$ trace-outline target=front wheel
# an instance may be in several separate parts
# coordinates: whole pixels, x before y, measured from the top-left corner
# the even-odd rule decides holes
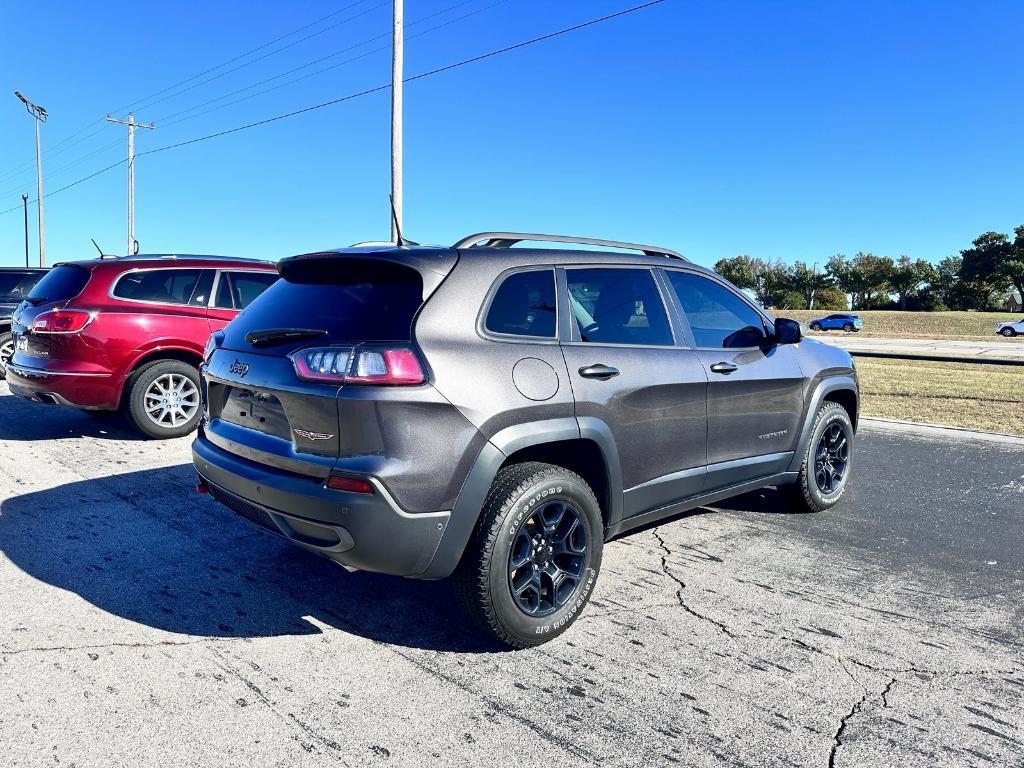
[[[0,332],[0,380],[6,379],[6,365],[13,356],[15,351],[13,337],[9,331]]]
[[[804,450],[804,455],[797,482],[780,489],[795,510],[802,512],[819,512],[833,507],[844,494],[852,470],[853,450],[853,428],[849,413],[838,403],[829,401],[822,406],[816,416],[810,439]]]
[[[200,418],[199,374],[195,367],[179,360],[161,360],[149,364],[134,372],[128,381],[125,408],[126,416],[137,429],[150,438],[163,439],[184,436],[195,429]]]
[[[1000,332],[1002,336],[1009,338],[1013,337],[1017,334],[1014,329],[1010,327],[1004,327]]]
[[[851,323],[847,323],[843,325],[842,330],[846,333],[850,333],[854,331],[854,327]]]
[[[580,476],[566,469],[548,464],[531,462],[503,467],[493,482],[474,535],[453,578],[456,599],[481,630],[495,640],[518,649],[539,645],[563,633],[581,613],[593,590],[601,564],[604,531],[600,507],[592,490]]]

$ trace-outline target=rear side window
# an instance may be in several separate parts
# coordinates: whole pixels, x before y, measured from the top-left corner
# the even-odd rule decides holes
[[[32,289],[27,296],[28,300],[36,304],[55,301],[66,301],[79,295],[87,284],[91,276],[91,271],[81,266],[67,264],[57,266],[47,273]]]
[[[234,273],[222,272],[217,291],[215,302],[216,307],[226,309],[245,309],[249,304],[278,279],[278,274],[271,272],[258,273],[250,272],[238,272]]]
[[[289,265],[288,279],[280,279],[264,291],[246,310],[244,323],[234,322],[229,328],[237,327],[239,332],[275,328],[295,328],[325,330],[328,340],[339,342],[366,341],[410,341],[412,320],[422,303],[423,284],[419,273],[413,268],[388,262],[356,259],[338,259],[322,264],[315,262]]]
[[[767,334],[762,316],[735,293],[716,282],[695,274],[670,270],[667,274],[694,335],[696,346],[702,348],[742,348],[758,346],[765,341]]]
[[[669,346],[673,344],[673,338],[665,307],[651,271],[647,269],[603,268],[588,268],[566,270],[570,304],[583,342],[603,344],[620,344]]]
[[[485,329],[494,333],[520,336],[554,338],[556,326],[556,302],[554,270],[546,269],[518,272],[506,277],[493,297],[485,322]]]
[[[200,284],[204,270],[196,269],[153,269],[126,273],[120,277],[113,290],[113,296],[128,300],[181,305],[188,305]]]
[[[19,302],[25,298],[42,273],[5,272],[0,270],[0,299]]]

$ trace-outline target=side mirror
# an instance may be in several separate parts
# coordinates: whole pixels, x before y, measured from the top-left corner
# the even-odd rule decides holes
[[[775,342],[778,344],[794,344],[799,342],[803,337],[803,328],[799,322],[791,319],[780,318],[775,320]]]

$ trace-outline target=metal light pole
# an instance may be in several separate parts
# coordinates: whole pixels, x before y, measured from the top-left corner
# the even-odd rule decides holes
[[[39,240],[39,257],[40,267],[45,267],[45,238],[43,204],[43,192],[41,162],[40,124],[47,121],[48,115],[46,110],[30,101],[19,91],[15,91],[15,95],[25,106],[28,112],[35,120],[36,142],[37,180],[37,197]]]
[[[27,269],[29,266],[29,244],[28,221],[28,210],[27,206],[28,200],[28,195],[24,194],[22,195],[24,216],[24,234],[25,256],[25,264]]]
[[[127,120],[119,120],[107,114],[106,119],[111,122],[128,126],[128,149],[127,154],[128,176],[127,207],[127,255],[133,255],[135,243],[134,216],[134,134],[135,128],[154,129],[154,124],[140,124],[135,122],[133,114],[129,112]]]
[[[403,216],[403,202],[402,191],[403,187],[402,168],[403,161],[402,120],[402,96],[404,45],[403,22],[403,0],[393,0],[393,56],[392,79],[392,131],[391,154],[391,178],[393,214],[391,218],[391,242],[399,242],[401,235]]]

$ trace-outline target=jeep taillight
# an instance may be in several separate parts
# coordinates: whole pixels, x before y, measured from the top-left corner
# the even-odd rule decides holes
[[[95,316],[94,313],[83,310],[50,310],[42,313],[35,318],[30,329],[35,333],[46,334],[72,334],[80,332],[91,323]]]
[[[344,384],[401,385],[415,385],[426,381],[423,369],[415,353],[410,349],[403,347],[312,347],[289,354],[297,376],[302,380]]]

